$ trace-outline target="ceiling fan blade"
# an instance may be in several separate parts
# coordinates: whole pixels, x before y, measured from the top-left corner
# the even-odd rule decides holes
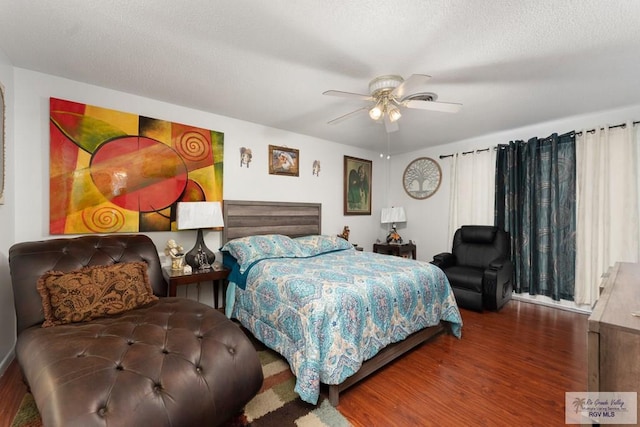
[[[432,76],[421,74],[413,74],[405,80],[398,86],[392,91],[391,96],[398,99],[402,99],[406,96],[413,93],[417,92],[421,92],[420,88],[425,85]]]
[[[388,114],[385,114],[384,119],[385,128],[387,133],[390,133],[395,132],[399,130],[399,127],[397,121],[392,122],[389,118]]]
[[[336,124],[362,111],[364,111],[368,110],[368,107],[362,107],[358,109],[343,115],[332,120],[326,123],[331,124]]]
[[[360,94],[348,92],[333,90],[329,90],[324,92],[323,91],[323,95],[343,97],[344,98],[349,98],[362,100],[367,101],[373,101],[373,98],[371,96],[367,95]]]
[[[456,113],[461,110],[462,104],[456,103],[450,103],[437,101],[417,100],[410,100],[403,103],[407,108],[411,108],[444,112],[452,113]]]

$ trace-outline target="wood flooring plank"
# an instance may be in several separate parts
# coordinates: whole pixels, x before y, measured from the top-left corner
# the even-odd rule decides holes
[[[22,400],[26,392],[26,387],[22,380],[22,373],[17,363],[14,359],[8,367],[0,379],[0,426],[10,426]]]
[[[355,426],[400,426],[405,425],[432,426],[485,425],[489,426],[514,425],[564,425],[564,393],[568,391],[586,391],[586,365],[587,315],[512,300],[499,313],[489,312],[479,313],[462,310],[463,326],[461,340],[449,335],[442,335],[416,349],[356,387],[343,393],[338,408]]]

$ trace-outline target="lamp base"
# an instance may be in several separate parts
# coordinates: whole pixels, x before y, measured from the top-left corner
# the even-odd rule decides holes
[[[388,244],[402,244],[403,240],[401,236],[397,233],[395,225],[387,236],[386,240]]]
[[[203,237],[203,233],[202,229],[198,229],[197,238],[195,245],[185,256],[185,261],[194,271],[201,270],[199,271],[211,269],[213,264],[215,261],[215,255],[205,244]]]

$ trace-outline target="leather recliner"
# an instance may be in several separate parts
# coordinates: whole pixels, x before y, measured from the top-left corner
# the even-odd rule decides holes
[[[431,263],[441,268],[447,276],[454,293],[457,302],[460,307],[477,311],[490,310],[499,310],[511,299],[513,288],[513,265],[510,259],[510,245],[508,233],[493,226],[486,226],[466,225],[457,230],[454,235],[452,253],[441,253],[435,256]]]

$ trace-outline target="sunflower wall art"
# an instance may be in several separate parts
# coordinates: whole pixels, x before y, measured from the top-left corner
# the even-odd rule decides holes
[[[50,98],[50,234],[73,234],[164,231],[175,230],[175,214],[178,201],[221,201],[223,197],[223,165],[224,133],[64,100]]]

